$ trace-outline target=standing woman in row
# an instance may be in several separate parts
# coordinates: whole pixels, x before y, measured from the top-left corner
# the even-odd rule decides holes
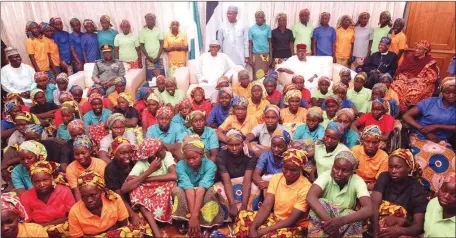
[[[43,35],[44,40],[48,42],[49,52],[50,57],[51,69],[52,70],[55,77],[61,72],[61,69],[60,64],[61,66],[60,59],[59,50],[57,45],[54,41],[52,37],[54,32],[54,28],[49,24],[44,22],[40,24],[41,32]]]
[[[271,38],[272,46],[272,54],[274,62],[279,64],[292,56],[293,54],[294,44],[293,46],[294,39],[293,34],[291,30],[287,28],[287,15],[284,13],[280,13],[277,18],[278,27],[272,31],[272,40]]]
[[[98,47],[97,32],[96,34],[97,29],[95,24],[92,20],[88,19],[85,19],[83,23],[86,33],[81,36],[81,41],[82,51],[85,63],[94,63],[95,61],[100,59],[100,51]]]
[[[402,58],[405,48],[406,48],[407,38],[405,34],[402,31],[405,25],[405,21],[401,18],[397,18],[394,23],[392,28],[388,34],[390,37],[392,42],[389,48],[389,51],[391,51],[397,54],[398,64],[399,65],[401,64],[404,58],[403,56]]]
[[[170,23],[170,32],[166,36],[164,40],[164,51],[168,53],[168,77],[172,77],[176,69],[180,67],[185,67],[187,63],[188,42],[186,33],[180,31],[180,23],[175,20]]]
[[[119,55],[119,60],[123,61],[129,64],[132,69],[142,68],[141,55],[139,40],[137,36],[131,32],[131,26],[128,20],[123,20],[120,25],[121,31],[122,29],[122,34],[117,34],[114,40],[115,51],[115,55]]]
[[[70,49],[70,34],[66,31],[63,30],[63,23],[61,18],[59,17],[53,17],[52,19],[51,17],[49,24],[54,28],[54,32],[53,33],[52,38],[56,44],[57,44],[60,58],[60,63],[63,71],[67,72],[68,74],[70,70],[72,73],[71,63],[73,60]]]
[[[355,37],[352,56],[355,57],[355,61],[352,64],[352,69],[355,69],[359,65],[363,65],[364,61],[370,54],[371,49],[373,40],[373,33],[374,31],[372,27],[368,25],[370,17],[370,14],[366,12],[362,12],[359,16],[354,28],[355,32],[354,38]]]
[[[372,44],[370,48],[370,54],[372,54],[376,52],[378,52],[378,45],[383,37],[386,37],[391,28],[392,24],[391,19],[391,15],[389,11],[384,11],[380,14],[379,23],[379,27],[375,29],[373,33]]]
[[[162,59],[160,57],[163,51],[163,34],[160,30],[156,25],[156,17],[153,13],[149,13],[145,16],[146,26],[140,31],[139,38],[140,45],[142,51],[146,58],[145,62],[146,72],[147,81],[151,81],[153,76],[165,75],[165,73]]]
[[[49,79],[53,80],[55,77],[54,73],[51,70],[51,64],[49,44],[46,40],[41,33],[41,30],[39,26],[36,22],[29,21],[26,26],[26,32],[27,38],[25,43],[26,45],[26,51],[29,56],[31,63],[37,73],[38,72],[43,71],[47,73]]]
[[[334,55],[336,59],[336,63],[340,64],[348,68],[348,62],[352,56],[355,31],[354,30],[353,22],[350,16],[345,15],[340,18],[338,23],[336,32],[335,51]]]
[[[109,45],[114,46],[114,41],[115,37],[120,33],[118,31],[112,28],[112,25],[110,21],[110,17],[107,15],[102,15],[100,19],[100,23],[102,27],[102,29],[98,31],[97,37],[98,43],[98,48],[100,48],[104,45]],[[113,52],[113,57],[115,60],[118,56],[117,52]]]
[[[294,43],[295,45],[294,52],[297,52],[297,45],[300,44],[304,44],[307,46],[311,46],[312,35],[314,29],[311,23],[309,23],[310,13],[310,12],[307,8],[302,10],[299,13],[299,17],[300,21],[293,26],[292,29],[293,35],[295,39]],[[306,55],[312,55],[311,47],[307,47],[308,50]]]
[[[81,25],[80,21],[76,18],[72,18],[70,21],[70,25],[73,31],[70,35],[69,40],[70,38],[70,48],[71,54],[74,60],[74,70],[73,72],[75,73],[83,70],[83,67],[85,62],[84,60],[82,47],[81,42],[81,38],[84,33],[81,32]]]
[[[248,37],[249,35],[249,48],[250,62],[253,69],[254,80],[256,80],[264,77],[264,76],[268,70],[270,62],[272,61],[272,45],[271,40],[272,34],[270,25],[265,24],[265,15],[263,11],[257,11],[255,14],[256,24],[249,28]]]
[[[323,12],[320,16],[320,23],[319,21],[320,26],[316,28],[313,32],[312,39],[312,49],[313,55],[318,56],[330,56],[334,57],[334,44],[336,40],[336,32],[334,28],[329,25],[331,15],[327,12]]]

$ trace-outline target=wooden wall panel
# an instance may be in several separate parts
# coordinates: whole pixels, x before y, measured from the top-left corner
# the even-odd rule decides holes
[[[406,55],[413,54],[413,52],[417,42],[421,40],[426,40],[430,42],[432,49],[431,54],[436,60],[441,72],[441,76],[446,77],[448,66],[452,58],[455,54],[455,9],[456,7],[454,2],[410,2],[410,10],[406,24],[407,24],[406,32],[408,49],[407,50]]]

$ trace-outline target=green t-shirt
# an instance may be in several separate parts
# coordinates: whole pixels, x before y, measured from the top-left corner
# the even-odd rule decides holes
[[[323,172],[330,171],[334,163],[335,157],[339,152],[344,151],[349,151],[348,147],[341,143],[338,143],[337,147],[332,151],[333,152],[328,153],[324,144],[320,144],[315,146],[315,151],[314,158],[316,163],[317,173],[320,176]]]
[[[148,55],[153,58],[156,58],[159,52],[160,44],[160,40],[164,40],[163,34],[158,27],[155,26],[152,30],[147,27],[144,27],[140,32],[139,38],[139,42],[144,45],[145,48]]]
[[[161,162],[161,167],[157,170],[150,174],[148,177],[164,175],[168,174],[168,168],[173,165],[175,165],[174,159],[171,153],[170,152],[166,152],[166,156],[165,157]],[[138,160],[131,171],[129,175],[132,176],[139,176],[142,174],[149,168],[150,164],[147,160]]]
[[[293,37],[295,38],[294,45],[294,52],[296,52],[296,45],[299,44],[306,44],[307,48],[307,53],[311,53],[311,39],[313,32],[314,28],[308,21],[307,26],[306,26],[300,22],[298,22],[292,27]]]
[[[378,52],[378,45],[382,37],[388,36],[387,35],[391,28],[388,26],[386,26],[382,28],[379,27],[374,30],[373,36],[373,40],[371,48],[371,54]]]
[[[370,100],[371,96],[371,90],[363,87],[359,92],[357,92],[352,88],[348,90],[347,95],[347,99],[351,100],[355,105],[358,111],[359,111],[362,109],[365,102]]]
[[[130,32],[130,33],[126,35],[122,33],[117,35],[116,36],[114,40],[114,45],[115,47],[119,47],[119,59],[123,61],[130,62],[136,61],[138,58],[136,47],[139,47],[139,40],[137,36]]]

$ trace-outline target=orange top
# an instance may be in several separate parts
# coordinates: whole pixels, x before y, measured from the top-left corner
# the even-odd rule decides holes
[[[384,97],[385,100],[396,100],[396,101],[399,106],[400,101],[399,100],[398,94],[392,89],[390,89],[392,88],[388,89]]]
[[[391,35],[391,44],[389,48],[389,51],[391,51],[397,54],[398,54],[400,50],[405,50],[407,41],[407,39],[406,35],[402,32],[398,33],[399,34],[394,34],[394,31]],[[398,62],[398,64],[399,66],[402,62],[404,58],[404,52]]]
[[[47,41],[49,45],[49,49],[52,62],[53,62],[54,66],[60,66],[60,60],[59,49],[57,45],[53,40],[46,37],[42,37]]]
[[[188,44],[187,37],[185,33],[178,33],[176,36],[171,33],[168,33],[164,39],[164,48],[179,47],[184,47],[188,46]],[[171,51],[173,52],[168,52],[168,66],[170,67],[174,66],[178,67],[182,67],[186,65],[187,61],[187,51]]]
[[[284,123],[306,123],[306,121],[307,109],[303,108],[300,107],[297,112],[296,114],[292,114],[289,109],[290,108],[284,108],[280,110],[280,112],[283,124]]]
[[[18,223],[18,236],[16,237],[48,237],[48,234],[45,228],[42,226],[38,224],[34,223]]]
[[[352,45],[354,42],[354,36],[355,34],[353,26],[346,29],[342,27],[338,27],[336,30],[335,52],[335,57],[338,58],[347,59],[350,57]]]
[[[219,127],[220,128],[225,131],[226,131],[231,128],[234,128],[239,130],[244,134],[242,135],[246,135],[253,130],[254,127],[258,124],[257,119],[253,116],[247,115],[247,116],[243,124],[240,124],[235,115],[229,115],[225,120]]]
[[[242,96],[248,98],[252,97],[251,96],[251,89],[252,85],[250,82],[246,89],[239,84],[233,85],[232,87],[232,91],[234,95]]]
[[[97,158],[91,157],[92,161],[88,168],[87,169],[83,168],[79,162],[78,161],[74,161],[69,164],[66,171],[66,177],[70,186],[71,190],[72,189],[77,187],[77,181],[79,177],[79,175],[86,171],[93,170],[91,171],[97,172],[100,176],[104,177],[104,174],[105,168],[107,164],[102,160]]]
[[[362,178],[366,182],[372,182],[376,180],[381,173],[388,170],[388,155],[384,150],[378,149],[377,153],[372,158],[365,154],[363,145],[356,145],[351,149],[355,157],[359,158],[359,165],[356,174]]]
[[[248,99],[247,115],[253,115],[257,120],[262,121],[263,121],[262,115],[263,115],[264,110],[266,107],[266,106],[270,105],[270,102],[264,98],[263,97],[258,105],[257,105],[252,102],[251,98]]]
[[[106,198],[103,193],[101,197],[102,201],[102,206],[101,217],[93,214],[88,210],[82,200],[78,201],[71,209],[68,216],[69,227],[70,237],[80,237],[84,235],[96,235],[104,232],[108,229],[115,225],[118,221],[122,221],[128,218],[129,214],[127,209],[121,197],[117,194],[117,199],[111,201]]]
[[[119,96],[118,92],[116,91],[113,92],[108,95],[108,99],[109,99],[113,106],[117,106],[118,103],[117,100]]]
[[[28,38],[26,41],[26,51],[28,55],[34,55],[35,59],[40,71],[48,71],[50,68],[49,60],[48,55],[50,52],[49,42],[46,40],[46,36],[41,38]]]

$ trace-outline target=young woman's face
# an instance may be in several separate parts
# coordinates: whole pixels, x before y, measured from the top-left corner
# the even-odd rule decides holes
[[[114,159],[118,161],[121,165],[125,167],[129,167],[131,163],[131,159],[133,154],[133,151],[131,146],[123,146],[119,148],[118,148],[115,154]]]
[[[280,17],[278,21],[279,28],[280,27],[286,27],[287,23],[287,17]]]
[[[38,162],[38,156],[31,152],[27,150],[23,150],[19,151],[20,162],[28,171],[32,165],[37,162]]]
[[[29,123],[27,121],[23,120],[15,120],[16,126],[16,130],[20,132],[22,134],[26,133],[25,132],[25,129],[26,127]]]
[[[46,76],[42,77],[40,77],[36,79],[35,80],[36,83],[38,88],[45,89],[47,85],[48,81],[48,77]]]
[[[171,82],[167,82],[166,85],[166,89],[171,96],[175,96],[174,95],[176,89],[176,85],[175,84]]]
[[[43,33],[45,37],[49,38],[53,38],[52,37],[54,31],[54,28],[52,27],[48,27]]]
[[[301,175],[302,171],[302,168],[301,168],[289,160],[285,160],[283,164],[283,168],[282,171],[287,183],[287,184],[291,184],[298,180]]]
[[[35,174],[34,173],[31,177],[31,180],[33,185],[36,190],[37,194],[46,195],[52,192],[53,188],[53,180],[52,175],[49,174],[44,172],[39,172]]]
[[[369,20],[369,18],[367,14],[362,15],[360,18],[359,16],[360,25],[364,27],[365,26],[366,26]]]
[[[362,78],[358,77],[357,76],[354,80],[354,89],[358,91],[362,89],[365,83],[365,82]]]
[[[158,116],[157,120],[158,120],[159,127],[161,131],[168,131],[170,125],[171,119],[170,117],[161,115],[156,115]]]
[[[441,187],[438,193],[438,200],[440,205],[445,209],[452,209],[456,208],[456,184],[448,182],[445,182]]]
[[[376,103],[372,103],[372,105],[371,112],[374,118],[378,120],[379,120],[381,116],[382,116],[386,113],[385,109],[382,104]]]
[[[380,79],[380,83],[381,83],[385,84],[388,89],[389,89],[392,82],[393,81],[389,78],[387,77],[383,77]]]
[[[344,127],[345,129],[350,128],[352,122],[350,117],[348,115],[344,114],[341,114],[336,118],[337,122],[341,123]]]
[[[69,112],[65,110],[63,110],[62,112],[61,110],[62,116],[62,118],[64,125],[68,125],[68,123],[72,121],[74,118],[74,114],[73,112]]]
[[[318,126],[320,123],[321,122],[319,118],[313,115],[309,115],[309,113],[306,118],[306,123],[311,131],[315,130]]]
[[[456,86],[451,86],[447,88],[446,88],[442,91],[442,95],[444,100],[445,101],[452,105],[455,104],[456,100]]]
[[[81,199],[84,203],[86,207],[89,211],[92,211],[98,209],[102,207],[102,200],[101,195],[102,197],[102,191],[98,188],[92,185],[86,185],[84,186],[80,186],[79,189],[81,195]]]
[[[386,25],[389,21],[390,20],[388,16],[385,14],[381,14],[380,17],[380,24],[382,25]]]
[[[125,91],[126,86],[121,83],[117,83],[116,85],[115,83],[115,88],[116,92],[120,94],[121,93]]]
[[[72,25],[71,26],[73,30],[73,31],[78,32],[82,31],[81,30],[81,24],[79,20],[78,20]]]
[[[267,129],[275,130],[276,129],[279,122],[279,116],[275,113],[277,112],[271,111],[267,111],[267,112],[263,114],[264,123],[266,124]]]
[[[239,82],[242,87],[247,88],[250,82],[250,78],[247,76],[243,76],[239,77]]]
[[[194,131],[199,132],[200,132],[204,131],[205,123],[206,121],[204,116],[199,114],[197,115],[195,115],[192,120],[191,125]]]
[[[200,90],[196,90],[198,91],[195,91],[193,95],[193,99],[196,103],[200,103],[204,100],[204,96],[202,92]]]
[[[227,93],[223,93],[218,96],[218,101],[222,106],[223,107],[228,107],[230,104],[231,100],[231,96]]]
[[[328,89],[330,85],[327,81],[320,81],[318,84],[318,88],[319,88],[321,93],[326,94],[328,91]]]
[[[301,91],[303,89],[304,85],[304,79],[301,77],[296,77],[294,83],[293,83],[296,87],[297,90]]]
[[[87,33],[93,33],[95,29],[93,25],[94,24],[88,24],[83,27],[85,28]]]
[[[79,89],[75,89],[77,90],[72,90],[71,94],[72,94],[73,97],[76,102],[80,103],[82,99],[83,91]]]
[[[5,210],[1,211],[1,233],[3,237],[17,237],[18,235],[18,224],[19,219],[17,213],[8,210]]]
[[[107,30],[111,27],[110,26],[109,22],[105,19],[104,18],[100,20],[100,24],[101,24],[103,30]]]
[[[158,90],[161,92],[163,92],[165,90],[166,86],[165,80],[163,79],[161,79],[159,80],[156,81],[157,86],[156,84]]]
[[[129,108],[129,104],[127,100],[122,97],[118,97],[117,102],[118,102],[118,106],[121,110],[125,111],[126,110]]]
[[[70,135],[72,139],[74,139],[78,136],[80,135],[84,135],[85,133],[84,129],[83,128],[79,128],[73,129],[74,128],[68,130]]]
[[[273,138],[271,141],[271,151],[272,151],[274,156],[276,157],[280,157],[281,158],[283,154],[288,148],[288,147],[286,143],[283,139],[277,138]]]
[[[36,37],[40,36],[41,32],[40,34],[40,28],[38,24],[34,23],[30,25],[30,30],[34,36],[35,37]]]
[[[185,151],[184,153],[184,157],[185,161],[189,167],[195,170],[199,168],[200,168],[201,164],[202,156],[201,154],[193,151]]]
[[[146,24],[148,27],[152,27],[155,26],[156,20],[154,17],[150,16],[146,18]]]
[[[111,127],[112,137],[115,138],[119,136],[122,136],[125,132],[125,123],[122,121],[118,120],[114,122]]]
[[[346,72],[344,73],[339,77],[342,79],[340,79],[342,83],[348,86],[351,80],[351,76],[350,72]]]
[[[172,22],[171,26],[171,30],[174,32],[178,32],[179,28],[179,23],[177,21],[173,21],[175,22]]]
[[[38,104],[39,105],[45,105],[46,103],[46,98],[44,93],[42,92],[38,92],[37,94],[36,92],[34,99]]]
[[[276,88],[276,84],[274,82],[270,81],[269,81],[265,83],[264,86],[268,95],[272,95],[272,94]]]
[[[326,102],[326,111],[327,115],[331,117],[335,116],[335,115],[339,108],[339,105],[336,103],[332,101],[328,102],[330,103]]]
[[[402,23],[398,22],[394,22],[393,27],[392,27],[395,34],[397,34],[402,31],[403,27],[404,27]]]
[[[393,181],[397,181],[407,177],[411,170],[406,163],[404,159],[394,156],[390,156],[388,163],[388,167],[389,165],[388,171]]]
[[[353,164],[350,162],[344,159],[336,159],[331,170],[331,175],[336,183],[339,185],[343,185],[347,184],[350,177],[353,173]]]
[[[247,106],[236,105],[234,108],[234,113],[237,119],[240,120],[244,120],[246,118],[247,114]]]
[[[57,85],[60,91],[66,91],[68,86],[68,82],[62,79],[58,79],[56,82]]]
[[[321,25],[328,25],[330,18],[328,15],[323,15],[321,18],[320,23],[321,21]]]
[[[259,15],[255,17],[256,23],[257,25],[261,25],[264,24],[265,20],[265,19],[264,15]]]
[[[262,94],[263,92],[261,87],[257,85],[251,88],[252,99],[260,100],[262,96]]]
[[[184,108],[184,106],[180,106],[179,111],[180,115],[185,119],[190,113],[192,110],[192,108],[190,107],[185,106]]]
[[[79,147],[74,148],[74,158],[79,164],[85,168],[89,167],[92,161],[90,154],[90,149],[88,148],[79,146]]]
[[[334,91],[334,94],[338,96],[341,100],[345,100],[346,99],[347,91],[343,89],[338,88],[338,89]]]
[[[349,27],[351,22],[349,18],[345,18],[342,22],[341,25],[344,29],[348,28]]]
[[[326,130],[324,135],[323,140],[324,143],[326,148],[331,150],[336,148],[339,142],[340,142],[341,136],[337,133],[332,130]]]
[[[129,24],[125,24],[121,26],[121,29],[124,34],[126,34],[130,33],[131,26]]]
[[[243,149],[243,141],[239,140],[229,140],[227,143],[227,148],[229,152],[235,156],[236,156],[240,155]]]
[[[372,135],[368,135],[363,138],[362,144],[365,152],[370,155],[375,155],[379,148],[380,140],[379,138]]]
[[[383,98],[384,96],[383,92],[378,88],[373,88],[372,91],[371,96],[371,100],[377,99],[379,98]]]
[[[148,100],[146,104],[147,104],[147,109],[154,115],[155,115],[159,107],[158,101],[157,103],[155,100]]]
[[[93,111],[98,114],[102,112],[103,106],[102,100],[100,99],[95,99],[90,103]]]
[[[289,97],[288,103],[289,105],[289,109],[292,111],[296,111],[298,110],[300,106],[301,100],[299,97],[292,97],[290,99]]]
[[[13,106],[15,107],[9,112],[9,114],[13,119],[21,112],[21,108],[18,104],[17,106]]]

